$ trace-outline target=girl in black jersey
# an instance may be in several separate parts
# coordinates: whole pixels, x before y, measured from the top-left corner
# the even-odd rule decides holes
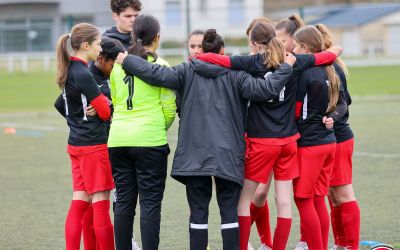
[[[73,195],[65,225],[66,249],[79,249],[82,230],[82,219],[91,202],[93,210],[93,225],[98,245],[103,249],[112,250],[114,246],[113,228],[109,213],[109,192],[114,186],[111,171],[111,167],[108,159],[106,123],[102,122],[110,118],[111,112],[107,97],[101,94],[99,87],[88,69],[88,61],[96,59],[101,49],[100,45],[101,39],[98,29],[90,24],[82,23],[73,27],[70,34],[62,35],[57,44],[57,83],[62,90],[65,104],[65,114],[70,131],[68,142],[68,152],[72,161]],[[98,116],[88,116],[85,111],[89,104],[93,106]]]
[[[331,175],[335,156],[336,141],[333,129],[329,131],[321,121],[323,117],[334,111],[338,100],[340,83],[333,66],[326,66],[322,67],[313,67],[306,70],[299,77],[297,93],[297,100],[301,105],[300,112],[296,114],[298,118],[297,124],[301,137],[298,141],[299,177],[294,180],[294,186],[295,202],[300,214],[301,224],[305,239],[309,248],[313,250],[327,250],[328,244],[329,222],[329,218],[324,199],[328,193],[329,179]],[[315,53],[323,50],[323,39],[321,34],[318,29],[312,26],[306,26],[297,31],[294,36],[295,42],[294,52],[297,54],[302,53]]]
[[[111,102],[110,90],[109,85],[109,78],[115,59],[119,52],[123,52],[124,50],[122,43],[115,39],[110,38],[106,37],[102,37],[101,44],[102,50],[97,58],[94,62],[89,64],[89,70],[93,75],[96,81],[99,86],[101,93],[105,95],[109,99],[110,107],[112,107]],[[83,237],[84,245],[85,249],[95,249],[97,244],[93,227],[93,211],[92,206],[89,206],[84,216],[82,224]],[[62,93],[57,99],[55,103],[55,107],[61,115],[66,116],[65,104]],[[87,116],[97,116],[96,110],[90,105],[85,110]],[[110,120],[105,121],[107,128],[107,135],[109,130],[110,124]]]
[[[353,133],[348,123],[349,112],[348,107],[351,103],[351,98],[347,88],[347,80],[346,82],[347,70],[345,64],[339,58],[334,65],[343,89],[340,93],[338,104],[334,116],[335,121],[334,126],[334,130],[337,143],[335,161],[332,174],[330,181],[329,198],[331,210],[331,218],[332,228],[336,249],[358,249],[360,233],[360,209],[354,194],[352,183],[352,156],[354,145],[354,138]],[[321,33],[324,39],[324,48],[329,47],[332,43],[332,38],[329,31],[326,26],[319,24],[315,26]]]

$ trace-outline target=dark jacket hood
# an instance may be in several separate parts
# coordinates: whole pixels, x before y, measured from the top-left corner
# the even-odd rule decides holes
[[[104,36],[116,39],[120,41],[124,46],[127,49],[130,45],[131,38],[131,34],[129,33],[122,33],[118,31],[116,27],[113,27],[109,29],[105,31],[106,32],[102,35]]]
[[[190,63],[194,69],[195,72],[200,75],[207,78],[214,78],[225,74],[229,72],[231,70],[230,69],[218,66],[218,65],[211,64],[197,59],[192,58],[191,60],[190,58]]]

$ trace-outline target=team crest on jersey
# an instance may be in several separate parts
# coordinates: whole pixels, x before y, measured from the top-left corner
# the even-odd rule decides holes
[[[389,245],[385,244],[378,244],[373,246],[372,245],[371,250],[393,250],[393,247]]]

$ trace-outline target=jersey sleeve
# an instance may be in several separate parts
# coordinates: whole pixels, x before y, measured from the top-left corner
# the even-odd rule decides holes
[[[231,59],[229,56],[216,54],[214,53],[204,53],[195,57],[196,59],[213,64],[228,68],[231,68]]]
[[[339,96],[339,97],[335,110],[328,115],[328,116],[333,118],[335,120],[333,121],[338,121],[340,119],[346,114],[347,110],[347,103],[346,96],[344,91],[340,91]]]
[[[57,98],[54,104],[54,106],[59,113],[64,117],[66,117],[65,100],[64,102],[63,94],[60,94]]]
[[[296,59],[297,59],[293,67],[294,74],[299,74],[306,69],[313,66],[332,64],[336,59],[337,57],[334,53],[327,51],[317,53],[313,54],[301,54],[295,55]]]
[[[175,92],[169,89],[163,88],[161,88],[160,93],[160,102],[162,107],[163,113],[165,119],[165,123],[166,129],[169,129],[173,122],[175,118],[176,109],[176,105],[175,98],[176,100]]]
[[[345,87],[346,87],[346,77],[342,69],[336,64],[334,64],[335,71],[338,76],[340,81],[339,90],[339,96],[335,111],[334,111],[328,115],[331,117],[336,121],[340,119],[347,113],[348,105],[347,95]]]
[[[74,75],[76,87],[80,92],[86,96],[88,102],[90,102],[93,100],[97,97],[101,95],[101,92],[99,87],[93,76],[90,72],[82,72]]]
[[[147,83],[151,85],[159,87],[163,87],[176,90],[180,90],[182,88],[185,81],[185,77],[187,70],[184,63],[178,65],[170,68],[169,67],[151,63],[144,59],[140,57],[133,55],[128,55],[123,62],[122,67],[131,74],[141,79]]]
[[[230,58],[231,64],[231,68],[237,70],[242,70],[250,74],[252,74],[256,72],[256,70],[260,67],[255,67],[256,64],[262,64],[263,58],[259,58],[263,56],[259,54],[255,54],[257,55],[237,56],[231,56]],[[265,67],[264,65],[261,66]]]
[[[100,89],[92,74],[88,72],[78,74],[74,75],[75,78],[76,88],[81,91],[83,95],[85,95],[87,100],[95,109],[99,118],[104,121],[109,119],[111,115],[111,110],[109,105],[108,98],[102,94],[101,95]]]
[[[297,54],[296,56],[295,54],[296,60],[296,61],[293,67],[294,74],[299,74],[305,70],[306,69],[315,65],[315,58],[313,54]]]
[[[307,82],[308,76],[307,72],[303,72],[298,79],[297,84],[296,101],[296,105],[295,118],[298,119],[300,118],[301,114],[301,109],[303,105],[305,96],[306,96]]]
[[[242,97],[249,100],[256,101],[264,101],[275,98],[277,97],[282,89],[285,85],[290,79],[292,74],[292,67],[285,63],[280,65],[278,69],[273,73],[268,75],[265,79],[255,78],[251,75],[245,72],[241,71],[237,72],[237,73],[232,80],[233,81],[237,80],[239,84],[239,91]]]

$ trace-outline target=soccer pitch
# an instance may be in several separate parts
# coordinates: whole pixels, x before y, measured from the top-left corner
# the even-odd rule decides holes
[[[59,92],[54,82],[54,73],[30,73],[32,74],[0,75],[0,129],[0,186],[2,201],[0,208],[0,249],[64,249],[64,223],[71,196],[71,183],[70,164],[66,149],[68,129],[64,120],[52,107],[54,101]],[[399,65],[389,67],[374,67],[350,69],[349,89],[353,97],[353,103],[350,108],[350,123],[355,135],[354,174],[354,187],[361,209],[361,240],[375,240],[394,245],[396,249],[400,249],[400,213],[398,208],[400,203],[399,187],[400,135],[398,128],[400,121],[400,76]],[[168,177],[162,211],[160,249],[167,250],[188,249],[188,222],[189,210],[186,199],[184,186]],[[219,213],[214,195],[210,208],[209,229],[209,242],[212,250],[222,249],[221,243]],[[299,235],[299,219],[297,209],[293,207],[294,216],[288,249],[292,248],[297,242]],[[171,164],[177,138],[178,119],[169,131],[169,142],[172,150],[169,163]],[[276,212],[272,189],[269,196],[271,215],[271,229],[275,228]],[[135,224],[135,235],[140,240],[139,226],[140,213],[138,209]],[[251,241],[254,247],[258,247],[259,242],[254,226]],[[16,128],[16,134],[4,134],[3,129],[7,127]]]

